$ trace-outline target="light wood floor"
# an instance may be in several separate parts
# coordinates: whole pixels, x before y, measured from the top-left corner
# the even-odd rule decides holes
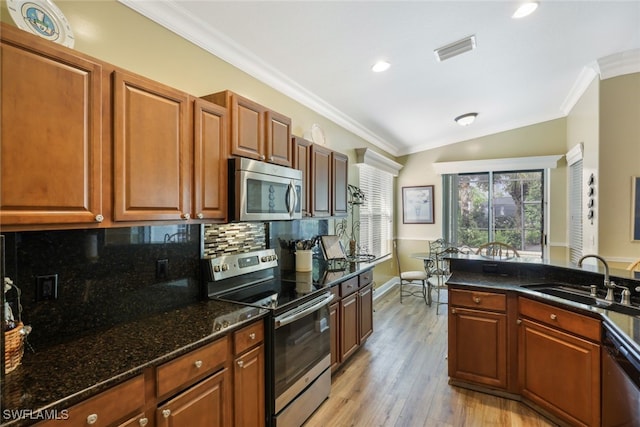
[[[447,366],[447,320],[446,305],[436,317],[435,306],[427,307],[419,297],[404,298],[400,305],[398,287],[394,289],[376,300],[374,308],[374,333],[340,370],[334,374],[331,395],[306,423],[304,427],[391,426],[401,427],[416,426],[432,427],[437,426],[501,426],[545,427],[554,425],[522,403],[448,385]]]

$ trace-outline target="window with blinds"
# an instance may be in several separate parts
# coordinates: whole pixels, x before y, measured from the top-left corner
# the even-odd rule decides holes
[[[583,230],[582,217],[583,213],[582,202],[582,186],[583,164],[583,160],[579,160],[570,165],[569,178],[569,211],[570,215],[569,234],[569,249],[570,261],[576,263],[582,255],[583,245]]]
[[[365,203],[359,206],[359,219],[360,223],[359,232],[359,253],[364,253],[374,255],[378,257],[391,253],[391,248],[393,224],[393,175],[389,173],[363,163],[359,168],[359,187],[364,193],[366,198]]]

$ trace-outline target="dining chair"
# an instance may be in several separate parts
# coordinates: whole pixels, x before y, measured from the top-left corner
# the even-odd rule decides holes
[[[447,282],[451,276],[451,273],[447,256],[453,254],[469,254],[470,252],[453,244],[447,243],[443,240],[429,246],[435,250],[430,257],[427,271],[428,277],[427,281],[428,293],[431,297],[431,293],[434,289],[436,293],[435,299],[436,309],[436,314],[439,314],[439,306],[448,304],[448,300],[443,300],[440,292],[447,289]]]
[[[393,247],[397,265],[399,278],[400,278],[400,301],[402,304],[403,297],[410,296],[418,296],[422,297],[427,305],[431,305],[430,296],[427,292],[427,273],[423,270],[411,270],[405,271],[401,268],[400,257],[398,247],[397,240],[393,240]],[[407,286],[415,287],[416,284],[421,287],[417,290],[404,289]]]
[[[640,271],[640,258],[631,263],[626,267],[626,270],[631,271]]]
[[[516,248],[509,244],[502,242],[492,241],[494,242],[488,242],[480,245],[476,251],[476,254],[479,255],[492,258],[505,259],[509,259],[514,258],[520,256]]]

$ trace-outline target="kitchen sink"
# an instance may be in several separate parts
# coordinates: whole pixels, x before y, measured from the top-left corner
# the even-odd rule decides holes
[[[574,287],[561,284],[538,284],[534,285],[525,285],[524,287],[531,290],[563,299],[609,311],[640,317],[640,307],[624,305],[611,301],[607,301],[600,295],[596,297],[591,296],[588,287]]]

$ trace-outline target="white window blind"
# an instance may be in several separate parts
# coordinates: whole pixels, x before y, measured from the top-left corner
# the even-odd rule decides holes
[[[359,206],[360,236],[359,244],[360,246],[359,253],[371,254],[379,257],[391,253],[393,222],[393,175],[374,167],[362,163],[359,167],[359,185],[366,198],[365,203]]]
[[[569,180],[569,211],[570,215],[569,234],[569,252],[571,261],[576,263],[582,255],[583,245],[583,234],[582,217],[583,213],[582,202],[582,184],[583,164],[583,160],[579,160],[570,165]]]

